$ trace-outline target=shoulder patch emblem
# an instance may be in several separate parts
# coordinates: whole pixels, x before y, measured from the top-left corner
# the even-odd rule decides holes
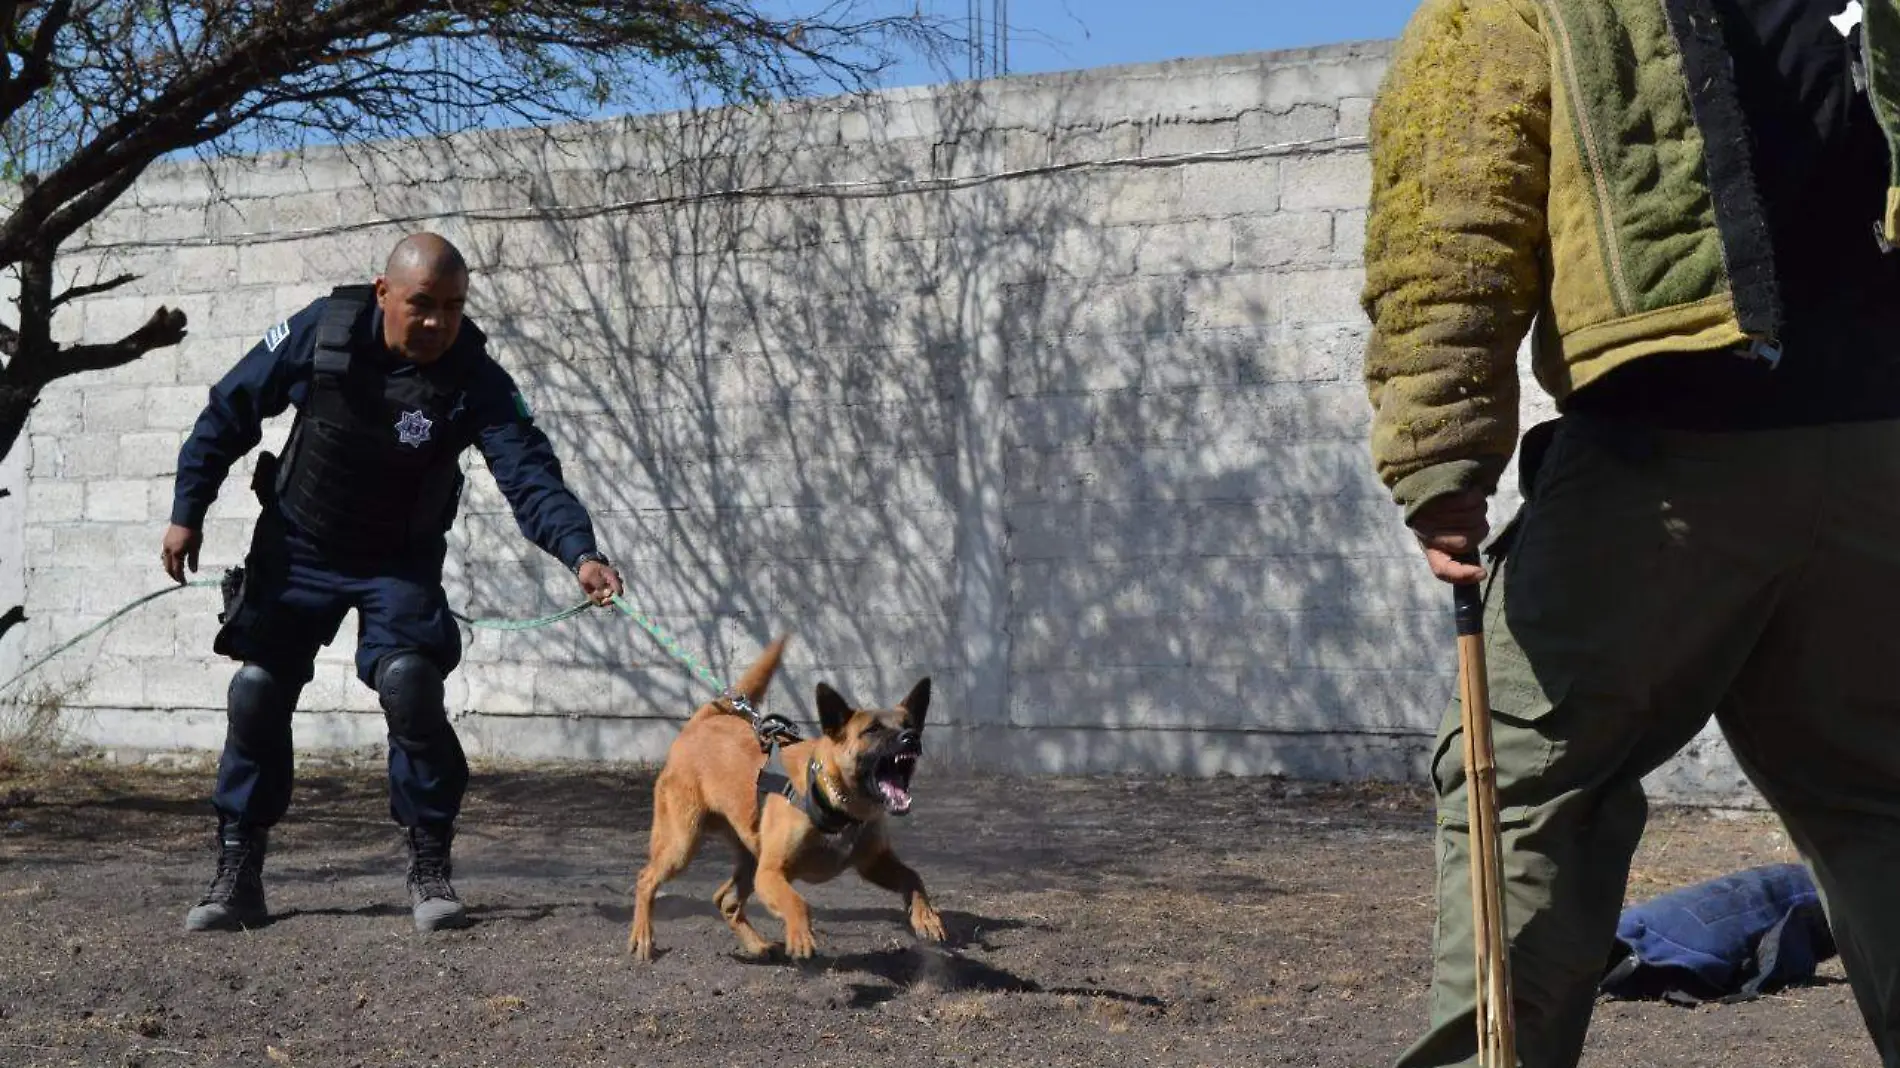
[[[264,343],[268,351],[275,352],[283,342],[289,337],[290,331],[288,320],[284,320],[272,327],[264,337]]]

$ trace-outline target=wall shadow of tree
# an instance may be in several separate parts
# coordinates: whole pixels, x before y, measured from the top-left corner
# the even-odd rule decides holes
[[[1274,238],[1272,210],[1192,213],[1190,172],[1226,168],[1237,182],[1273,172],[1247,160],[1063,169],[1076,161],[1148,154],[1169,124],[1100,120],[1089,82],[1051,80],[813,102],[766,112],[708,112],[603,128],[534,152],[523,193],[535,205],[645,204],[552,222],[449,223],[478,269],[473,312],[528,393],[644,611],[729,679],[774,635],[794,634],[775,706],[808,723],[810,686],[822,678],[862,704],[893,702],[920,674],[934,677],[934,758],[1025,768],[1383,774],[1417,760],[1448,688],[1451,649],[1426,580],[1365,454],[1355,283],[1354,212],[1330,213],[1320,245]],[[624,753],[629,723],[651,757],[708,691],[639,631],[604,613],[540,632],[470,638],[468,708],[531,716],[590,756]],[[552,561],[524,552],[492,484],[474,477],[454,553],[450,585],[478,615],[573,599],[572,582]]]

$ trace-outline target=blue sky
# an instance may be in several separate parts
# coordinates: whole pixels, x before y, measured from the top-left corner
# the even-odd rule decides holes
[[[1011,73],[1033,73],[1190,57],[1307,46],[1350,40],[1397,37],[1417,0],[1168,0],[1162,4],[1127,0],[1009,0]],[[890,72],[884,81],[891,86],[937,80],[927,68],[917,65]],[[925,7],[944,17],[962,19],[969,8],[963,0],[929,0]],[[980,0],[987,18],[992,0]]]

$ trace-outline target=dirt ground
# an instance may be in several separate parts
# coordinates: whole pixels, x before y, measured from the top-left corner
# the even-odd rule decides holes
[[[643,967],[624,955],[630,880],[647,835],[651,774],[638,769],[478,769],[458,842],[457,884],[479,922],[469,930],[422,938],[410,930],[401,883],[403,859],[378,774],[354,770],[305,771],[266,868],[273,924],[245,935],[181,935],[180,922],[210,873],[207,775],[72,766],[0,782],[0,1066],[380,1065],[507,1066],[971,1065],[1376,1066],[1389,1063],[1423,1021],[1429,929],[1430,818],[1423,793],[1400,787],[1316,788],[1253,780],[999,779],[919,772],[917,809],[897,831],[898,850],[922,873],[954,936],[944,951],[914,943],[891,896],[849,880],[811,889],[821,957],[808,966],[742,961],[708,897],[728,869],[723,846],[709,845],[658,909],[661,958]],[[1586,1066],[1876,1065],[1836,963],[1818,984],[1749,1004],[1686,1009],[1655,1003],[1600,1003]],[[1792,854],[1765,818],[1660,811],[1639,855],[1633,897]],[[773,938],[780,927],[755,907],[757,922]]]

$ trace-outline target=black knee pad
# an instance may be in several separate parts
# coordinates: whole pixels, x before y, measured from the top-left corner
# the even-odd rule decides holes
[[[399,740],[424,740],[440,731],[446,724],[446,711],[444,703],[444,675],[433,662],[419,653],[401,652],[387,656],[376,668],[376,689],[392,735]]]
[[[248,745],[259,745],[277,742],[280,736],[287,741],[291,714],[300,686],[286,685],[279,675],[258,664],[245,662],[233,676],[227,690],[227,712],[231,731]]]

